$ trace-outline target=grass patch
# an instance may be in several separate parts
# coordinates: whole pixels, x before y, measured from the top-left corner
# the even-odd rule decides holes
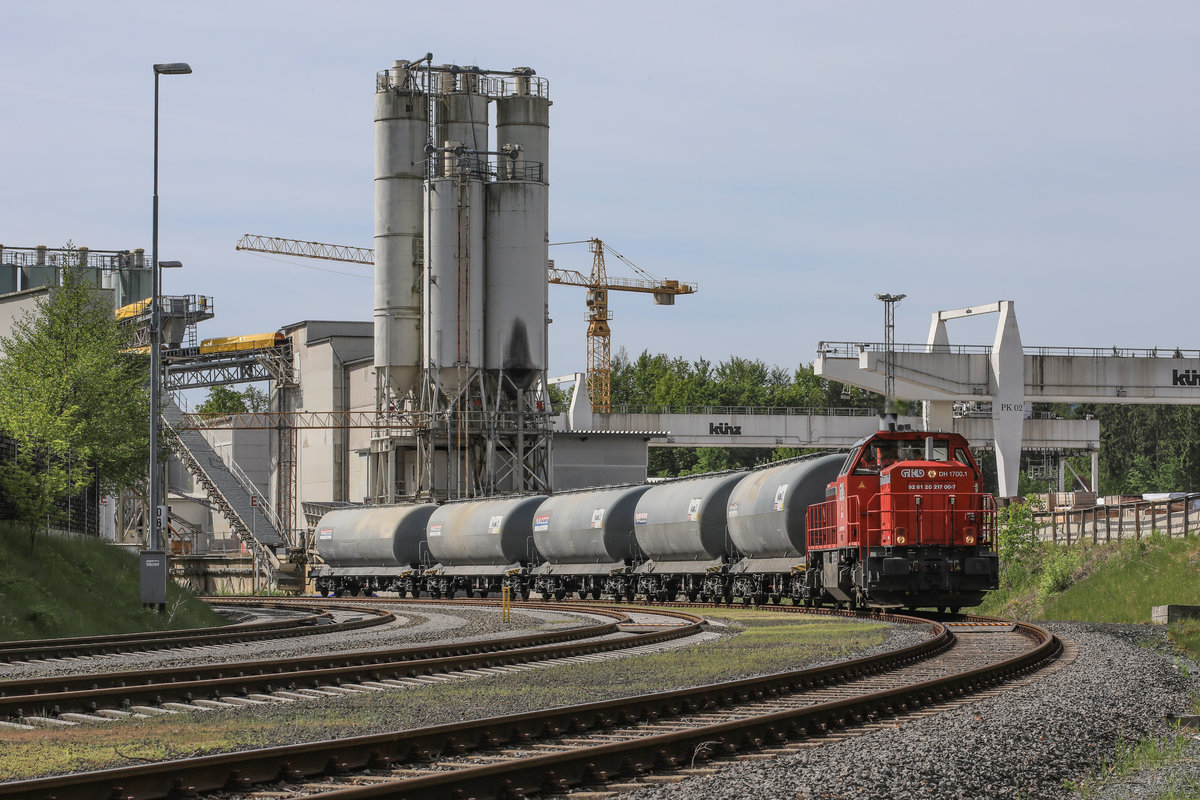
[[[1138,772],[1160,768],[1177,760],[1184,754],[1190,743],[1190,736],[1178,733],[1165,739],[1144,738],[1134,743],[1119,739],[1114,757],[1102,762],[1093,774],[1079,783],[1068,782],[1067,787],[1084,798],[1094,797],[1100,789],[1110,784],[1120,782]],[[1200,784],[1190,780],[1171,787],[1168,794],[1159,795],[1160,800],[1167,798],[1182,798],[1196,796],[1187,792],[1200,788]]]
[[[1156,534],[1151,536],[1108,543],[1081,542],[1070,546],[1040,543],[1002,565],[1002,588],[989,594],[979,608],[979,613],[1020,618],[1125,623],[1149,623],[1153,606],[1171,604],[1200,605],[1200,583],[1195,577],[1200,567],[1200,536],[1172,539]]]
[[[1190,622],[1178,623],[1170,626],[1168,633],[1170,640],[1190,657],[1192,661],[1200,664],[1200,621],[1188,621]],[[1200,699],[1197,703],[1197,712],[1200,713]]]
[[[727,621],[734,634],[709,643],[605,662],[575,664],[417,688],[237,710],[188,714],[74,728],[0,732],[0,780],[127,765],[137,759],[160,759],[388,731],[539,709],[715,682],[732,676],[774,672],[848,656],[886,640],[888,625],[731,609],[707,615]]]
[[[144,609],[140,602],[140,565],[137,556],[93,538],[38,537],[31,548],[28,536],[0,523],[0,641],[68,637],[225,625],[226,620],[192,595],[168,580],[167,614],[160,614]]]

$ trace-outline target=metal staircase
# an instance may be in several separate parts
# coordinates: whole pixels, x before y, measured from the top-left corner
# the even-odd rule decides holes
[[[239,469],[235,475],[199,431],[182,429],[183,412],[173,400],[168,397],[163,408],[163,429],[176,454],[216,509],[226,518],[235,536],[260,553],[272,567],[278,568],[281,562],[275,550],[288,544],[280,532],[281,526],[267,503],[252,504],[251,497],[260,493]]]

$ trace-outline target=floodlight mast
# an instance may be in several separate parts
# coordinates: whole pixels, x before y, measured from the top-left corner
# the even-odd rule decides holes
[[[893,294],[879,293],[874,296],[884,303],[885,311],[884,321],[885,347],[884,413],[889,414],[895,414],[895,375],[894,360],[895,352],[894,329],[894,316],[895,304],[905,298],[907,294]]]

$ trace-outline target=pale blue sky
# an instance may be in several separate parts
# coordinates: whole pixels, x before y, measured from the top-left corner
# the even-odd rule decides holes
[[[600,236],[652,274],[697,282],[701,293],[660,309],[642,295],[614,295],[613,346],[719,361],[734,353],[789,367],[812,360],[818,340],[880,340],[882,312],[875,292],[907,292],[897,312],[897,341],[923,341],[933,310],[1013,298],[1026,345],[1195,347],[1200,123],[1194,89],[1200,66],[1200,6],[1189,2],[1087,2],[1068,2],[546,3],[5,3],[0,90],[0,243],[12,246],[74,242],[97,249],[150,248],[153,62],[188,61],[195,74],[161,79],[161,258],[183,260],[185,270],[168,272],[167,292],[212,294],[218,313],[201,336],[259,332],[304,318],[371,319],[370,271],[352,265],[259,257],[232,249],[245,231],[372,247],[373,76],[397,59],[434,52],[435,60],[497,68],[531,65],[551,86],[551,241]],[[583,290],[551,287],[551,374],[583,370],[585,363]],[[990,343],[992,322],[979,319],[950,333],[955,342]],[[588,250],[582,246],[551,251],[560,266],[588,269]]]

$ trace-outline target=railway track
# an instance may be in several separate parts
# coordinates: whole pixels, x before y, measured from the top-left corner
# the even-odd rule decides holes
[[[981,618],[970,618],[952,634],[945,624],[932,623],[935,636],[917,645],[879,656],[702,687],[377,735],[251,751],[0,785],[0,798],[183,798],[210,791],[229,798],[267,789],[273,797],[321,797],[334,800],[380,797],[419,798],[507,798],[539,793],[553,795],[578,786],[598,785],[681,768],[692,768],[711,759],[756,752],[800,741],[815,741],[855,725],[869,724],[983,691],[1043,666],[1061,651],[1061,643],[1041,628],[1025,624],[981,625]],[[869,615],[874,619],[915,622],[915,618]]]
[[[279,700],[295,700],[356,691],[382,690],[471,670],[503,668],[530,662],[582,657],[646,646],[700,633],[703,619],[683,612],[659,612],[680,621],[677,625],[663,629],[659,625],[622,638],[613,638],[633,622],[623,611],[597,610],[589,612],[610,619],[604,623],[550,632],[459,643],[312,655],[293,658],[178,666],[163,669],[51,676],[0,682],[0,719],[19,724],[102,722],[138,714],[146,716],[164,712],[250,705]],[[536,609],[563,610],[562,606],[539,604]],[[481,600],[476,605],[495,605]],[[391,618],[390,612],[375,611]]]
[[[293,619],[275,620],[211,628],[44,640],[0,642],[0,662],[23,662],[43,660],[82,658],[129,652],[231,644],[276,638],[286,638],[338,631],[343,632],[392,622],[396,619],[391,612],[374,608],[361,607],[362,618],[336,621],[331,611],[316,604],[295,601],[279,602],[257,599],[212,598],[214,605],[237,607],[263,607],[298,612],[304,615]]]

